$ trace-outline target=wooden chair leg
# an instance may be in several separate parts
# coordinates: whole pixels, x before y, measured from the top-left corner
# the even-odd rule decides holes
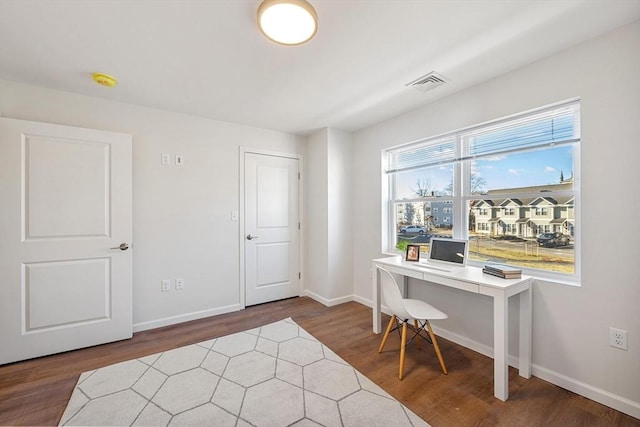
[[[395,315],[392,315],[390,321],[388,325],[385,333],[380,344],[378,352],[381,353],[385,345],[391,330],[395,322]]]
[[[399,379],[402,380],[403,378],[404,363],[405,357],[406,340],[407,330],[407,323],[405,320],[403,323],[401,339],[400,358],[399,375]]]
[[[416,346],[418,350],[421,350],[422,346],[421,345],[421,340],[419,332],[415,337],[416,342]],[[414,319],[414,325],[417,331],[419,331],[420,327],[419,328],[419,323],[417,319]]]
[[[426,324],[429,335],[431,339],[437,356],[444,374],[448,374],[448,372],[440,350],[437,342],[436,337],[432,330],[430,323],[429,323],[427,319]]]

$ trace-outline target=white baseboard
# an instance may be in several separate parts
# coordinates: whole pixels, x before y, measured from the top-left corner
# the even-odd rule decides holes
[[[321,296],[309,290],[305,290],[303,296],[307,296],[320,303],[328,307],[352,301],[354,301],[354,295],[349,295],[337,298],[332,299],[328,299]]]
[[[357,295],[353,295],[353,299],[352,300],[361,304],[367,306],[371,308],[372,306],[372,302]]]
[[[561,374],[540,366],[532,364],[532,375],[592,400],[636,418],[640,419],[640,403],[612,393]]]
[[[437,326],[433,324],[433,329],[436,334],[437,335],[455,343],[470,349],[490,358],[493,358],[493,347],[488,346],[452,332]],[[509,365],[516,368],[518,367],[518,359],[509,355]]]
[[[139,332],[147,330],[171,325],[212,316],[238,311],[243,308],[238,304],[231,305],[212,309],[199,311],[185,314],[158,319],[152,321],[137,323],[133,325],[133,332]]]
[[[612,393],[535,364],[532,364],[532,375],[565,389],[607,406],[631,416],[640,419],[640,403]],[[493,358],[493,348],[442,328],[434,326],[434,332],[439,336],[491,358]],[[372,307],[372,301],[362,298],[358,296],[354,296],[354,300],[368,307]],[[518,368],[518,357],[509,354],[508,358],[510,367]],[[386,311],[383,306],[382,312]]]

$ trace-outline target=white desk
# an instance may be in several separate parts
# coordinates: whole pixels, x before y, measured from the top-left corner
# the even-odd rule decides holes
[[[520,279],[503,279],[484,274],[481,268],[471,266],[454,268],[449,272],[431,269],[419,263],[405,261],[398,257],[373,259],[373,332],[379,334],[381,330],[381,297],[379,280],[380,276],[378,267],[386,268],[390,272],[405,276],[405,292],[409,277],[470,292],[493,297],[494,313],[493,317],[494,327],[494,396],[504,401],[508,399],[508,301],[511,296],[519,295],[520,308],[519,335],[519,375],[530,379],[531,371],[532,304],[531,289],[532,277],[524,276]]]

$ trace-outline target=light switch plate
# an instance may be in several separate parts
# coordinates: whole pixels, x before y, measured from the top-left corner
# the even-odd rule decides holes
[[[175,158],[175,164],[178,166],[183,166],[184,164],[184,157],[181,155],[176,155]]]

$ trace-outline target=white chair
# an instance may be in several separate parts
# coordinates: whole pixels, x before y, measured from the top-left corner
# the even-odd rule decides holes
[[[402,380],[403,376],[405,353],[407,342],[407,329],[411,329],[414,334],[410,341],[415,339],[417,348],[421,350],[421,335],[432,344],[444,374],[447,374],[447,369],[432,329],[429,320],[446,319],[447,315],[424,301],[412,299],[404,299],[401,294],[397,283],[393,275],[385,269],[378,267],[380,274],[380,280],[383,298],[392,315],[381,343],[377,352],[381,353],[391,332],[401,329],[400,363],[399,370],[399,379]]]

